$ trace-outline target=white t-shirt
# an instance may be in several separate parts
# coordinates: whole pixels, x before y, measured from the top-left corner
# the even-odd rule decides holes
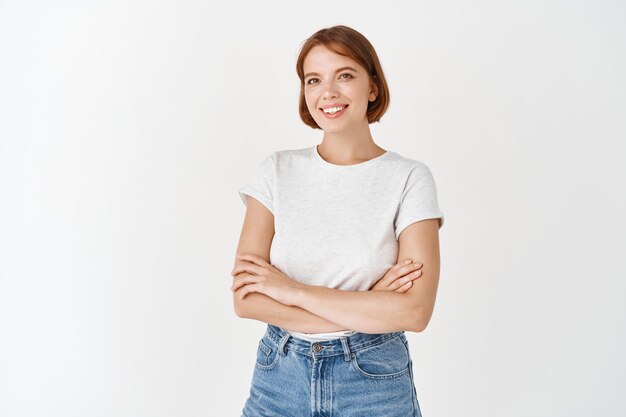
[[[404,157],[392,150],[362,163],[351,165],[338,165],[327,162],[319,154],[316,145],[301,149],[276,151],[266,156],[258,167],[251,182],[239,189],[240,197],[247,206],[247,196],[252,196],[268,208],[274,215],[275,232],[270,251],[270,263],[292,279],[305,284],[354,291],[366,291],[398,261],[398,236],[410,224],[425,219],[440,218],[440,229],[444,221],[444,216],[438,205],[436,186],[429,167],[424,163]],[[329,340],[356,333],[355,331],[310,334],[289,332],[294,336],[309,340]]]

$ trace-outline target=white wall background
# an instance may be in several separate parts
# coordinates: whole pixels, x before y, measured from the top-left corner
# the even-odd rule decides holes
[[[625,239],[626,75],[626,6],[620,1],[456,1],[385,3],[367,1],[210,4],[205,1],[0,1],[0,415],[4,417],[165,416],[239,416],[249,388],[257,344],[266,324],[234,316],[230,273],[245,209],[236,189],[248,181],[263,156],[275,150],[303,148],[321,142],[321,132],[307,128],[297,117],[296,53],[303,39],[322,27],[345,23],[364,33],[377,49],[390,86],[393,103],[380,124],[372,126],[376,143],[429,165],[435,177],[446,223],[441,232],[442,271],[435,315],[425,333],[407,333],[412,351],[418,396],[424,417],[623,416],[626,369]]]

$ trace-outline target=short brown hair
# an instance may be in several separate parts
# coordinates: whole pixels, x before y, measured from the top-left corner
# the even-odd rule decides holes
[[[299,114],[304,123],[313,128],[320,128],[311,115],[307,107],[304,95],[304,73],[303,66],[305,58],[314,46],[321,45],[336,53],[353,59],[366,69],[372,82],[376,84],[379,92],[373,102],[369,102],[367,111],[368,123],[378,122],[388,108],[390,101],[390,96],[388,86],[382,68],[375,50],[367,38],[357,31],[344,25],[339,25],[319,30],[304,41],[300,49],[296,65],[296,70],[301,82],[299,102]]]

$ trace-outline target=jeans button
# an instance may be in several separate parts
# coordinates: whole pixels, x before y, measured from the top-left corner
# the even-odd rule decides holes
[[[324,350],[324,347],[317,343],[314,343],[312,347],[314,352],[318,352],[322,350],[323,348]]]

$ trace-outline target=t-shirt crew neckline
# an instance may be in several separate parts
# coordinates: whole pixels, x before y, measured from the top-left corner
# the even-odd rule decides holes
[[[346,165],[342,165],[332,164],[324,159],[319,153],[317,149],[318,144],[311,147],[311,153],[313,153],[314,159],[318,160],[321,164],[330,168],[337,169],[352,169],[364,166],[368,166],[373,164],[385,158],[393,152],[390,151],[386,151],[382,154],[374,158],[368,160],[364,162],[360,162],[357,164]]]
[[[319,145],[315,145],[310,148],[313,155],[315,160],[317,160],[323,165],[333,169],[352,169],[365,166],[368,166],[386,157],[392,153],[391,151],[387,151],[380,155],[371,159],[360,163],[348,165],[343,165],[333,164],[328,162],[322,158],[318,151],[317,146]]]

